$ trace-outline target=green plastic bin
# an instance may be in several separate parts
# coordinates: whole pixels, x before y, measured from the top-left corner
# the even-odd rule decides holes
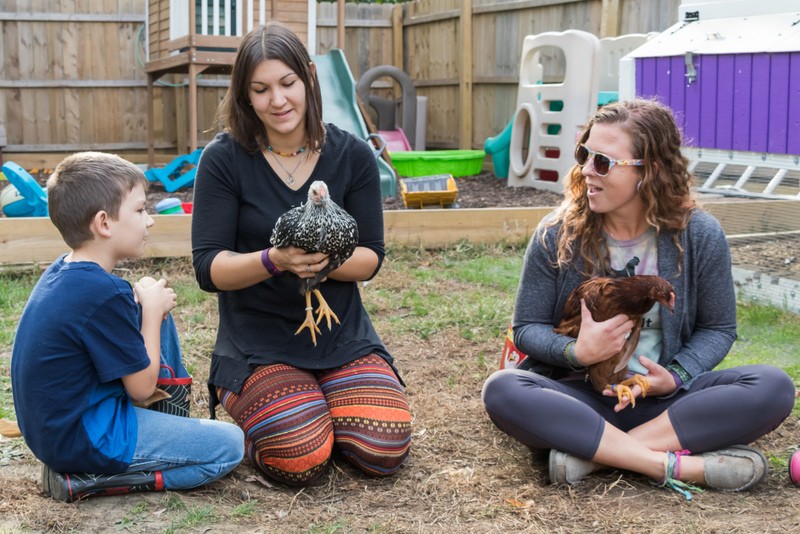
[[[392,164],[400,175],[406,177],[429,176],[443,174],[448,174],[456,177],[476,175],[481,173],[485,152],[481,150],[443,150],[439,151],[396,151],[391,153]]]

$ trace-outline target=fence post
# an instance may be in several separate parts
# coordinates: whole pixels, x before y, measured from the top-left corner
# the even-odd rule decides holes
[[[399,69],[405,72],[404,59],[404,39],[403,14],[404,7],[400,4],[395,4],[392,9],[392,43],[393,65]]]
[[[473,5],[472,0],[463,0],[461,5],[460,24],[460,41],[461,59],[459,79],[460,115],[459,148],[464,149],[472,149],[472,139],[473,113],[472,99],[473,49],[472,29]]]
[[[620,19],[619,0],[602,0],[602,9],[601,20],[600,37],[615,37],[619,35]]]
[[[345,0],[337,0],[337,38],[336,47],[344,51],[346,50],[345,41]]]

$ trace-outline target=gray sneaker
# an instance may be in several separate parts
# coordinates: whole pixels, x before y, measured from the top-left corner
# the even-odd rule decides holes
[[[585,477],[601,467],[600,465],[590,461],[581,459],[555,449],[551,449],[549,457],[549,477],[552,484],[574,484],[578,483]]]
[[[751,447],[740,445],[735,445],[722,449],[697,455],[704,458],[704,473],[707,487],[723,491],[741,491],[749,489],[763,480],[768,472],[768,462],[766,457],[759,451]]]

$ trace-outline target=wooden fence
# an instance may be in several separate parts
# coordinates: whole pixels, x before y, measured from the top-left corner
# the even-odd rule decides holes
[[[677,21],[680,0],[419,0],[402,5],[346,5],[344,50],[355,80],[371,67],[395,64],[410,75],[419,94],[428,98],[426,138],[428,148],[480,148],[488,136],[496,135],[510,121],[515,107],[521,46],[525,35],[576,28],[602,36],[663,30]],[[70,2],[69,10],[57,11],[59,4],[24,0],[3,0],[0,10],[0,132],[5,128],[4,156],[28,168],[53,166],[65,153],[86,149],[111,150],[142,163],[147,145],[146,111],[146,75],[144,71],[145,4],[144,0],[96,0],[92,2]],[[176,75],[171,86],[165,85],[156,90],[156,146],[163,162],[181,151],[177,126],[185,123],[186,80]],[[198,136],[201,146],[211,138],[213,113],[226,87],[226,77],[210,76],[198,81]],[[336,4],[322,3],[317,8],[317,53],[323,53],[336,46]]]
[[[516,104],[521,48],[525,36],[550,31],[561,31],[572,28],[593,33],[601,37],[663,30],[678,21],[678,0],[419,0],[390,7],[347,5],[346,10],[346,25],[348,29],[345,50],[356,80],[368,69],[381,64],[393,65],[407,73],[414,82],[418,95],[426,96],[428,101],[426,136],[427,145],[432,148],[481,148],[486,138],[498,134],[512,118]],[[320,3],[318,22],[319,45],[334,46],[333,29],[335,22],[334,6]]]
[[[100,146],[110,150],[140,150],[145,148],[146,90],[144,71],[137,63],[137,33],[145,21],[141,2],[132,1],[80,3],[68,12],[44,11],[42,2],[35,3],[11,0],[2,2],[0,10],[0,125],[5,127],[7,142],[5,150],[10,152],[71,151]]]

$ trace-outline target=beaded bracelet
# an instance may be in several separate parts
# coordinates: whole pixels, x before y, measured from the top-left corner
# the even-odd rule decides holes
[[[269,250],[273,247],[268,247],[262,251],[261,256],[261,261],[263,265],[272,277],[284,275],[284,272],[278,269],[273,262],[269,259]]]
[[[575,351],[575,347],[576,341],[574,340],[567,343],[564,348],[563,353],[564,357],[567,361],[570,366],[573,370],[578,371],[585,369],[585,367],[577,358]]]
[[[675,375],[680,379],[681,383],[676,383],[679,388],[684,384],[690,381],[691,376],[680,363],[674,362],[666,366],[668,371],[669,371]]]

